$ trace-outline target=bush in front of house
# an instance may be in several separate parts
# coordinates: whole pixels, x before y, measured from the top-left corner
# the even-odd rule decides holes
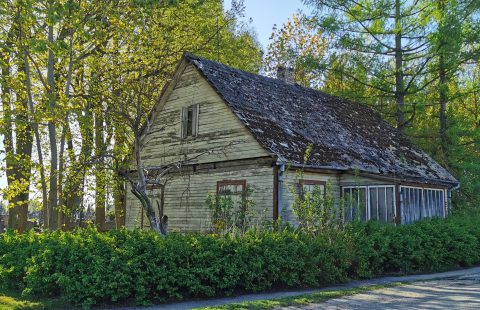
[[[93,229],[78,230],[74,232],[31,233],[22,235],[8,233],[0,235],[0,288],[21,291],[25,294],[45,296],[64,296],[72,302],[86,307],[96,304],[130,300],[143,304],[188,298],[221,296],[242,292],[256,292],[270,289],[314,287],[385,274],[427,272],[467,266],[480,263],[480,215],[454,216],[446,220],[436,219],[405,226],[382,225],[374,222],[349,224],[343,231],[327,231],[318,236],[287,230],[280,232],[248,232],[242,237],[229,235],[221,236],[190,234],[172,234],[164,238],[154,232],[118,230],[100,233]]]

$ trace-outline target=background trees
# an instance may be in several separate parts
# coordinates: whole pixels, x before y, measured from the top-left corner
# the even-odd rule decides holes
[[[115,205],[116,225],[122,226],[124,211],[124,180],[113,172],[130,159],[138,132],[185,50],[252,72],[262,71],[272,75],[278,64],[296,67],[298,83],[370,105],[453,172],[463,184],[457,196],[461,204],[477,205],[480,199],[479,141],[480,137],[479,0],[387,0],[377,1],[355,0],[304,0],[316,11],[310,16],[298,14],[274,31],[263,62],[261,48],[242,19],[243,1],[233,1],[232,10],[225,12],[221,0],[145,1],[113,0],[8,0],[0,2],[0,134],[4,147],[1,153],[9,186],[2,193],[8,202],[10,227],[25,231],[29,206],[41,206],[41,212],[35,215],[44,227],[70,229],[74,223],[86,220],[86,209],[95,210],[95,223],[104,230],[106,217]]]
[[[449,168],[462,183],[462,189],[456,194],[460,205],[478,205],[480,196],[476,194],[480,188],[478,144],[478,80],[480,41],[479,33],[480,1],[472,0],[411,1],[407,0],[366,1],[362,0],[308,0],[303,1],[315,9],[313,14],[304,18],[314,22],[315,34],[323,36],[324,40],[332,39],[327,52],[317,64],[328,63],[319,74],[324,76],[323,84],[310,83],[329,93],[349,98],[368,105],[379,111],[382,115],[445,166]],[[282,40],[274,35],[274,43],[270,44],[267,55],[282,55],[288,50]],[[310,54],[315,55],[324,51],[322,47]],[[294,23],[297,29],[289,32],[299,32],[302,26]],[[298,60],[309,56],[292,55]],[[278,62],[285,61],[277,56]],[[290,27],[288,23],[283,27]]]
[[[170,78],[176,64],[185,50],[221,61],[249,71],[258,71],[261,65],[261,52],[255,40],[238,18],[242,11],[242,4],[237,1],[230,12],[225,12],[221,0],[149,1],[105,0],[8,0],[0,3],[0,68],[2,72],[0,81],[2,132],[5,148],[5,167],[9,182],[4,194],[9,203],[9,227],[26,230],[28,200],[41,200],[44,207],[39,219],[46,229],[69,229],[73,221],[84,220],[86,205],[94,206],[96,226],[104,230],[107,210],[117,205],[118,225],[122,225],[123,184],[114,171],[120,163],[128,160],[136,137],[124,120],[134,118],[139,126],[144,123],[162,88]],[[138,105],[127,106],[130,98],[135,98]]]

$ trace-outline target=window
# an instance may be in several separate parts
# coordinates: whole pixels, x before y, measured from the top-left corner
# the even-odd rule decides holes
[[[394,186],[369,186],[369,204],[368,213],[369,219],[375,219],[379,222],[384,223],[393,223],[395,220],[396,211],[395,213],[395,193]]]
[[[225,180],[221,181],[217,181],[217,194],[223,196],[227,196],[231,197],[233,202],[235,203],[243,201],[242,200],[242,196],[246,189],[246,180]]]
[[[300,188],[300,194],[303,196],[304,193],[312,193],[317,189],[319,189],[321,194],[325,194],[325,188],[326,182],[322,181],[312,180],[300,180],[299,184]]]
[[[193,137],[197,136],[198,132],[198,125],[199,105],[197,104],[182,108],[181,115],[181,137],[184,139],[188,137]]]
[[[358,219],[363,221],[367,220],[367,214],[366,210],[367,202],[367,198],[366,193],[367,187],[343,187],[344,207],[344,221],[347,222],[351,221],[353,219]]]
[[[380,222],[385,223],[394,223],[396,214],[395,209],[395,195],[394,186],[390,185],[374,185],[372,186],[353,186],[343,187],[342,191],[344,200],[344,221],[348,222],[353,219],[357,219],[362,221],[366,221],[371,219],[375,219]]]
[[[400,186],[400,196],[402,215],[402,223],[407,224],[426,218],[437,217],[446,217],[445,200],[445,190],[441,189],[424,188],[420,187],[406,186]]]

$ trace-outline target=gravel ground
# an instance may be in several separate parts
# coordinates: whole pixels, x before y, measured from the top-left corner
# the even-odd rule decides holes
[[[328,290],[334,290],[379,284],[386,284],[398,282],[417,282],[409,285],[384,289],[331,300],[324,303],[298,307],[291,307],[285,309],[448,309],[480,309],[480,266],[475,268],[465,269],[441,273],[394,277],[386,277],[362,281],[354,281],[344,285],[312,290],[305,290],[256,294],[252,294],[226,298],[189,301],[140,308],[134,307],[114,308],[124,310],[177,310],[207,307],[243,302],[295,296]]]
[[[321,303],[298,307],[287,307],[282,309],[294,310],[295,309],[326,309],[330,310],[349,309],[363,310],[384,309],[480,309],[480,278],[478,274],[471,277],[464,277],[423,282],[418,282],[403,286],[381,289],[366,293],[359,294],[331,300]]]

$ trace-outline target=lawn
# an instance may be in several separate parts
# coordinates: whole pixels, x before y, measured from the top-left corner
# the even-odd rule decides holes
[[[46,298],[42,299],[32,298],[25,298],[16,293],[12,292],[4,291],[0,291],[0,310],[7,310],[42,309],[76,309],[76,308],[64,300],[57,298]]]

